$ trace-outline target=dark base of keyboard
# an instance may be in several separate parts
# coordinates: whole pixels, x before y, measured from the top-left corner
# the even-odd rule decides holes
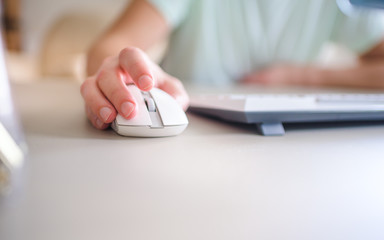
[[[322,123],[349,123],[360,124],[370,122],[384,122],[384,111],[356,112],[243,112],[200,108],[193,107],[189,109],[192,112],[207,116],[216,118],[231,122],[245,123],[250,124],[256,124],[259,134],[266,136],[281,136],[285,134],[285,130],[283,125],[289,124],[290,125],[295,124]]]

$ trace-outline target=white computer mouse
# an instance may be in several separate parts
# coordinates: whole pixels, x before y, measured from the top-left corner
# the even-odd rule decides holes
[[[112,128],[119,134],[124,136],[141,137],[162,137],[178,135],[184,131],[188,124],[188,120],[185,113],[180,105],[176,101],[175,99],[162,90],[155,88],[148,92],[143,92],[133,85],[127,85],[131,93],[135,98],[137,103],[136,107],[138,108],[137,115],[133,118],[128,120],[118,114],[116,118],[112,124]]]

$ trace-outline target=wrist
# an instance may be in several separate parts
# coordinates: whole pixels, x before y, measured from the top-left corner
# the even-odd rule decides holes
[[[330,73],[325,69],[318,67],[308,67],[306,70],[306,74],[307,80],[309,83],[309,85],[316,86],[325,85],[328,80],[329,76],[330,78]]]

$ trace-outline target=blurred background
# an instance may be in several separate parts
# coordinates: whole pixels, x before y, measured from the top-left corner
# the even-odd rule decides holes
[[[111,22],[127,4],[128,0],[15,0],[1,0],[3,5],[4,17],[3,22],[5,31],[4,35],[8,49],[7,58],[7,63],[11,80],[19,82],[40,81],[45,79],[56,78],[63,78],[77,81],[81,81],[84,76],[85,57],[85,53],[92,42]]]
[[[1,0],[3,5],[4,15],[3,21],[8,51],[7,56],[7,63],[11,80],[17,82],[28,82],[62,78],[68,80],[82,82],[85,76],[85,54],[91,43],[119,14],[130,0]],[[355,57],[345,49],[340,48],[330,43],[325,46],[319,57],[319,63],[333,67],[352,63]],[[149,52],[150,57],[159,62],[166,47],[166,43],[161,43]]]

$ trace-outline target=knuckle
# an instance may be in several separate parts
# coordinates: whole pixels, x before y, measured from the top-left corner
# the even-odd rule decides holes
[[[97,82],[102,81],[100,80],[106,79],[107,72],[106,69],[102,68],[101,68],[98,73],[96,79]]]
[[[143,66],[142,62],[138,60],[134,61],[130,64],[130,65],[128,70],[133,77],[136,77],[142,74],[139,74],[142,72]]]
[[[175,87],[179,89],[183,89],[184,88],[182,83],[178,78],[172,77],[170,79],[172,83]]]
[[[123,59],[130,56],[134,56],[137,55],[142,54],[142,52],[139,48],[135,47],[127,47],[121,50],[119,55],[119,59]]]
[[[149,71],[148,66],[148,62],[145,54],[138,48],[133,47],[129,47],[122,50],[119,55],[119,62],[121,67],[128,72],[132,77],[132,74],[134,78],[146,73]]]
[[[80,88],[80,92],[83,97],[85,96],[86,88],[86,82],[85,82],[81,84]]]
[[[118,106],[127,98],[126,94],[124,94],[122,89],[118,88],[115,88],[111,90],[109,98],[113,105]]]
[[[112,60],[113,62],[114,57],[113,56],[109,56],[107,57],[102,61],[101,66],[103,66],[108,65]]]
[[[99,88],[103,89],[108,87],[111,83],[111,81],[113,81],[116,79],[120,79],[119,75],[116,69],[106,69],[104,68],[100,70],[96,78],[96,82]]]
[[[81,85],[80,87],[80,91],[81,95],[85,98],[89,88],[90,87],[91,79],[89,76]]]

